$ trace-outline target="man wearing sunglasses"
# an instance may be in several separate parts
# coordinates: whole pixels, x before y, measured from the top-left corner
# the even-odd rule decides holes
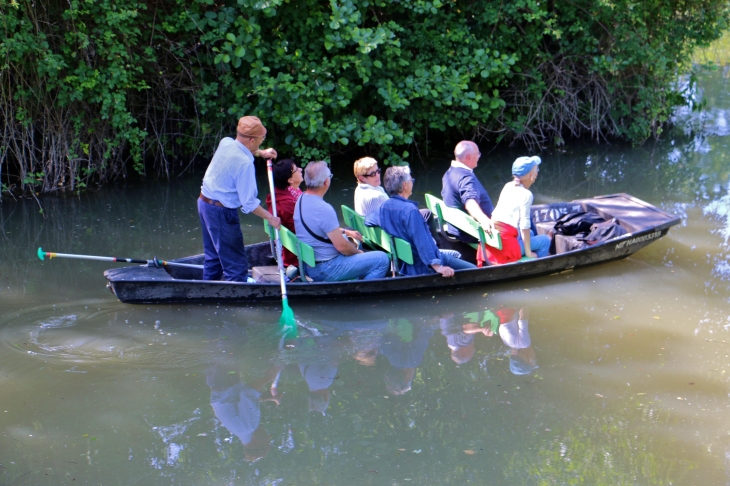
[[[248,281],[248,264],[237,209],[246,214],[252,213],[266,220],[275,228],[280,228],[280,218],[274,216],[262,206],[257,194],[254,167],[254,156],[276,159],[277,153],[274,148],[260,149],[261,143],[265,140],[267,131],[258,117],[252,116],[244,116],[238,121],[236,138],[225,137],[221,141],[206,171],[197,204],[201,224],[205,257],[203,275],[204,280],[221,280],[243,282]]]

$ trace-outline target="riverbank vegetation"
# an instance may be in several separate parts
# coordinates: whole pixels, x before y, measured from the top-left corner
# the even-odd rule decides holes
[[[685,102],[675,79],[688,69],[693,50],[720,37],[728,22],[728,3],[723,0],[633,2],[626,0],[535,1],[349,0],[322,2],[311,0],[163,0],[143,3],[136,0],[51,0],[40,3],[23,0],[0,0],[0,112],[5,123],[0,134],[0,182],[3,191],[40,192],[80,188],[134,174],[168,176],[187,170],[196,159],[210,156],[221,136],[232,134],[237,117],[248,114],[261,116],[269,130],[267,144],[305,161],[351,151],[368,152],[389,163],[428,157],[428,149],[464,136],[488,143],[523,143],[532,149],[562,144],[568,138],[589,137],[595,140],[624,139],[636,144],[660,133],[673,108]]]

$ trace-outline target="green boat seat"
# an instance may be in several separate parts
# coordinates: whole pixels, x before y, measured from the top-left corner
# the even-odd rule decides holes
[[[456,208],[449,207],[445,205],[444,201],[428,193],[425,193],[426,205],[437,218],[440,231],[445,232],[445,224],[447,223],[479,240],[479,242],[469,245],[476,249],[481,246],[484,254],[486,254],[484,245],[488,245],[499,250],[503,249],[501,235],[497,229],[491,232],[483,230],[483,228],[475,219],[468,214]],[[524,256],[518,261],[523,261],[530,260],[531,258]]]
[[[477,239],[480,242],[470,245],[475,249],[481,246],[484,253],[485,250],[484,245],[488,245],[501,251],[502,247],[501,236],[498,231],[489,232],[484,230],[480,224],[472,217],[468,214],[456,208],[449,207],[440,199],[428,193],[425,195],[426,205],[437,218],[440,231],[445,232],[444,226],[447,223],[468,234]]]
[[[289,250],[298,258],[299,264],[299,272],[302,282],[307,282],[306,273],[304,262],[311,267],[316,266],[314,251],[312,246],[299,240],[295,233],[292,232],[282,225],[279,230],[279,236],[283,247]],[[268,221],[264,220],[264,228],[272,243],[275,244],[275,230],[269,225]]]
[[[344,221],[346,225],[358,231],[363,237],[363,242],[374,248],[379,248],[386,252],[390,257],[393,271],[398,268],[397,259],[409,264],[414,264],[413,256],[411,244],[407,241],[401,238],[395,237],[389,234],[381,228],[376,226],[366,226],[364,218],[346,205],[341,206]]]

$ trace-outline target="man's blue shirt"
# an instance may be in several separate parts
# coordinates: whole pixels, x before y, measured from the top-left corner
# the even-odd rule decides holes
[[[382,203],[378,212],[379,223],[376,218],[368,218],[368,223],[375,223],[392,236],[401,238],[411,243],[414,261],[413,265],[403,263],[400,272],[405,275],[418,275],[434,273],[429,266],[434,264],[441,265],[441,256],[427,225],[418,209],[418,203],[406,199],[397,195]]]
[[[257,197],[257,188],[254,167],[254,156],[242,143],[226,136],[221,141],[206,171],[201,189],[201,193],[206,197],[220,202],[226,207],[231,209],[240,207],[243,213],[250,213],[260,206],[260,201]]]

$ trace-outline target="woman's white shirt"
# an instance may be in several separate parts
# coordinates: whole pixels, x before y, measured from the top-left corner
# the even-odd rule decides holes
[[[378,209],[382,203],[389,199],[387,194],[382,186],[374,186],[360,182],[355,190],[354,197],[355,212],[364,217],[368,216],[372,212]]]
[[[533,201],[533,196],[531,192],[520,184],[511,181],[504,186],[492,215],[492,220],[508,224],[518,229],[530,229],[530,211]]]

